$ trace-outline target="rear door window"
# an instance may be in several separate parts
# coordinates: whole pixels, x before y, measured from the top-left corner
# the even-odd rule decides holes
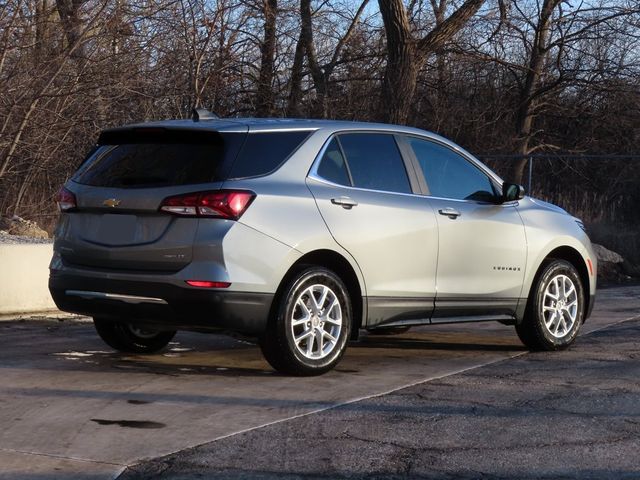
[[[275,131],[273,132],[263,132],[249,133],[233,166],[229,177],[235,179],[266,175],[274,171],[286,161],[304,141],[309,135],[310,131]]]
[[[107,131],[102,134],[99,141],[100,146],[89,156],[74,175],[73,180],[79,183],[93,186],[123,188],[146,188],[216,182],[224,180],[237,154],[246,134],[235,133],[161,131]]]
[[[355,187],[392,192],[405,193],[411,193],[411,187],[404,163],[393,135],[381,133],[351,133],[349,134],[341,134],[338,138],[347,161],[349,170]]]

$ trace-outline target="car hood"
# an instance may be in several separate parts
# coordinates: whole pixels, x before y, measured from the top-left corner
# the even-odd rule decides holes
[[[528,197],[529,200],[536,205],[543,208],[560,213],[561,213],[568,215],[570,214],[567,211],[556,205],[542,200],[531,197]]]

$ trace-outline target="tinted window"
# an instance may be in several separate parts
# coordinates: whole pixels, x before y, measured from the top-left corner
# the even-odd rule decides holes
[[[73,180],[83,184],[106,187],[131,188],[152,187],[204,183],[224,180],[225,173],[236,154],[245,134],[219,134],[212,132],[199,138],[168,134],[162,132],[152,135],[145,133],[140,135],[130,132],[123,134],[111,132],[100,136],[100,147],[91,154],[74,175]]]
[[[354,186],[369,189],[405,193],[412,193],[403,161],[393,136],[388,134],[355,133],[339,135],[339,139],[346,157],[353,181]]]
[[[310,132],[306,131],[253,133],[249,133],[237,159],[234,164],[229,178],[241,178],[265,175],[277,169],[300,145],[308,136]]]
[[[347,168],[346,163],[342,154],[338,141],[334,138],[327,147],[318,167],[317,173],[321,177],[332,182],[343,185],[351,185]]]
[[[495,197],[494,189],[487,175],[480,170],[463,157],[452,150],[437,143],[410,137],[409,142],[416,156],[424,174],[426,183],[432,196],[447,198],[484,201],[492,201]]]

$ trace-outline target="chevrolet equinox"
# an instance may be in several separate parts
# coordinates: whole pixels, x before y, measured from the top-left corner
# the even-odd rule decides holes
[[[49,288],[59,309],[91,316],[98,334],[110,347],[123,352],[152,353],[165,347],[178,330],[233,332],[258,339],[265,358],[276,370],[295,375],[316,375],[334,368],[344,353],[349,339],[356,339],[360,329],[387,334],[406,331],[411,326],[443,323],[493,321],[514,325],[519,338],[531,350],[559,350],[571,345],[592,308],[596,285],[596,259],[582,223],[558,207],[527,196],[519,185],[507,183],[462,148],[437,135],[418,129],[391,125],[334,121],[275,119],[219,119],[201,110],[192,120],[151,122],[102,131],[96,146],[59,193],[60,220],[56,230]]]

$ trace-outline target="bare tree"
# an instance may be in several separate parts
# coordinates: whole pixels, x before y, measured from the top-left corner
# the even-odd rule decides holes
[[[521,73],[516,75],[519,93],[515,121],[515,152],[523,157],[515,163],[510,177],[516,182],[521,183],[528,160],[526,156],[542,148],[557,148],[548,139],[533,143],[537,132],[534,126],[535,118],[549,105],[548,98],[557,91],[569,85],[576,85],[585,81],[594,82],[600,68],[602,59],[590,65],[590,54],[579,44],[592,41],[592,35],[603,37],[608,29],[616,29],[614,20],[639,12],[638,7],[630,8],[624,5],[580,5],[572,9],[570,5],[565,9],[564,0],[539,0],[537,4],[537,18],[525,13],[518,1],[514,0],[514,8],[523,15],[522,28],[512,21],[509,26],[521,37],[526,55],[524,65],[518,65],[511,62],[512,71]]]
[[[290,92],[287,101],[287,107],[286,112],[288,117],[296,117],[300,115],[300,103],[302,99],[302,86],[305,49],[305,41],[303,33],[301,32],[296,43],[293,63],[291,68],[290,83]]]
[[[425,35],[420,38],[415,38],[410,24],[408,15],[402,0],[378,0],[383,19],[386,34],[387,46],[387,64],[384,76],[382,97],[383,115],[388,122],[402,124],[408,121],[415,91],[418,73],[428,57],[439,49],[463,28],[467,21],[480,9],[485,0],[467,0],[447,18],[443,20]]]
[[[640,81],[640,6],[636,0],[585,0],[576,4],[559,0],[423,0],[379,0],[380,12],[365,0],[353,3],[347,0],[149,0],[7,0],[0,3],[0,214],[21,214],[50,226],[56,214],[52,197],[105,127],[152,119],[187,118],[193,105],[208,107],[223,116],[287,115],[369,120],[382,119],[434,129],[479,153],[533,154],[543,152],[636,153],[640,137],[640,102],[637,86]],[[599,193],[593,205],[633,203],[638,195],[622,197],[602,192],[606,185],[617,185],[616,191],[633,192],[635,169],[628,165],[607,182],[594,178],[611,174],[604,167],[587,172]],[[522,178],[522,162],[507,177]],[[638,219],[631,207],[624,218]]]
[[[57,9],[64,31],[67,41],[67,48],[73,52],[71,56],[78,58],[85,58],[84,48],[81,42],[83,23],[80,14],[80,10],[83,4],[87,0],[56,0]]]
[[[262,7],[262,13],[264,17],[264,37],[261,45],[260,68],[257,91],[256,114],[259,116],[270,116],[273,111],[274,98],[273,85],[274,67],[276,44],[276,22],[278,11],[278,7],[277,0],[263,0]]]
[[[313,28],[311,5],[311,0],[300,0],[301,33],[300,38],[306,54],[308,65],[317,95],[316,102],[315,114],[322,118],[326,118],[328,114],[328,99],[330,95],[329,86],[330,80],[339,61],[343,49],[351,37],[366,6],[369,0],[363,0],[351,20],[344,34],[337,42],[327,62],[322,66],[318,60],[314,41]],[[296,91],[293,96],[300,95]],[[298,88],[300,86],[293,84]]]

